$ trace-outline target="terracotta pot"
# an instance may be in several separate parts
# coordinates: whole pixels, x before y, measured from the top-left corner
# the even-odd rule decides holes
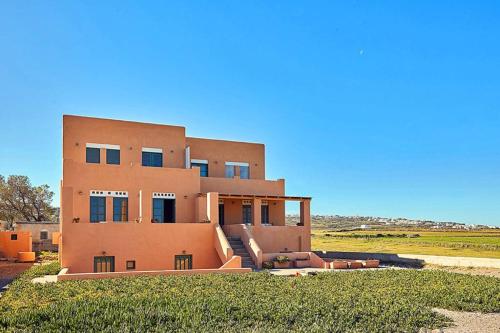
[[[295,267],[298,268],[303,268],[310,267],[311,265],[310,260],[296,260],[295,263]]]
[[[348,267],[348,263],[346,261],[338,260],[334,260],[330,265],[332,269],[347,269]]]
[[[282,263],[275,261],[273,263],[275,269],[284,269],[289,268],[291,267],[291,263],[290,261],[288,262],[284,262]]]
[[[350,269],[356,269],[363,268],[363,263],[360,261],[349,261],[349,263],[348,264]]]
[[[380,263],[380,261],[378,260],[366,260],[364,263],[364,267],[367,268],[378,268]]]

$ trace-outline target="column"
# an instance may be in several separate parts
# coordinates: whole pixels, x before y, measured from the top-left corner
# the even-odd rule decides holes
[[[252,202],[252,212],[253,226],[258,227],[262,226],[261,225],[261,199],[255,198],[254,198]]]

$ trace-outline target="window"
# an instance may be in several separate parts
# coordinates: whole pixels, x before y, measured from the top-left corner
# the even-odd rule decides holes
[[[249,204],[243,204],[242,208],[243,216],[243,223],[246,224],[252,224],[252,206]]]
[[[224,225],[224,205],[223,203],[219,203],[218,209],[219,217],[219,225],[222,226]]]
[[[48,238],[48,231],[44,230],[40,232],[40,240],[47,240]]]
[[[130,261],[126,261],[126,269],[129,270],[135,270],[136,266],[135,260],[128,260]]]
[[[115,164],[119,165],[120,163],[120,150],[118,149],[106,149],[106,163],[109,164]]]
[[[185,270],[192,269],[192,255],[175,255],[175,263],[174,263],[176,271],[177,270]]]
[[[86,147],[86,162],[89,163],[100,163],[100,148]]]
[[[153,198],[153,223],[175,223],[175,199],[169,199]]]
[[[163,156],[162,151],[161,149],[151,148],[143,148],[142,155],[142,164],[143,166],[156,167],[162,167],[163,165]]]
[[[106,219],[106,197],[102,197],[92,196],[90,198],[90,222],[96,223],[95,222],[105,221]]]
[[[235,174],[235,169],[234,165],[226,165],[225,168],[225,177],[228,178],[234,178]]]
[[[114,256],[97,256],[95,257],[94,258],[94,273],[109,272],[114,272],[115,268],[114,266],[115,258]]]
[[[262,205],[261,208],[261,223],[264,224],[269,224],[269,206],[267,205]]]
[[[191,168],[195,167],[199,167],[200,169],[200,177],[208,177],[208,163],[202,162],[193,162],[192,160],[191,164]]]
[[[128,198],[120,197],[114,197],[113,200],[113,221],[128,221]]]
[[[18,239],[17,234],[11,234],[11,235],[10,239],[13,240],[17,240]]]
[[[240,179],[249,179],[249,166],[245,166],[241,165],[239,166],[240,172]]]

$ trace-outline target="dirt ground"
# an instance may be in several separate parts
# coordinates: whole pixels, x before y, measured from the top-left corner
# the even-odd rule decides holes
[[[0,262],[0,291],[8,284],[19,275],[33,265],[33,263],[20,263],[4,262]]]
[[[432,332],[455,333],[493,333],[500,332],[500,313],[485,314],[473,312],[465,312],[453,311],[442,309],[435,309],[433,310],[452,319],[454,323],[453,326],[447,328],[430,331]]]
[[[435,269],[444,270],[450,272],[466,274],[477,275],[482,275],[491,276],[495,277],[500,278],[500,269],[496,268],[476,267],[451,267],[447,266],[429,265],[425,265],[424,269]]]

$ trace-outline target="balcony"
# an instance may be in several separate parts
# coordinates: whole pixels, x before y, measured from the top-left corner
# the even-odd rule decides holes
[[[285,189],[285,180],[283,179],[274,180],[254,179],[224,178],[212,177],[200,177],[200,189],[202,193],[214,192],[238,195],[259,195],[280,196],[284,195]]]

